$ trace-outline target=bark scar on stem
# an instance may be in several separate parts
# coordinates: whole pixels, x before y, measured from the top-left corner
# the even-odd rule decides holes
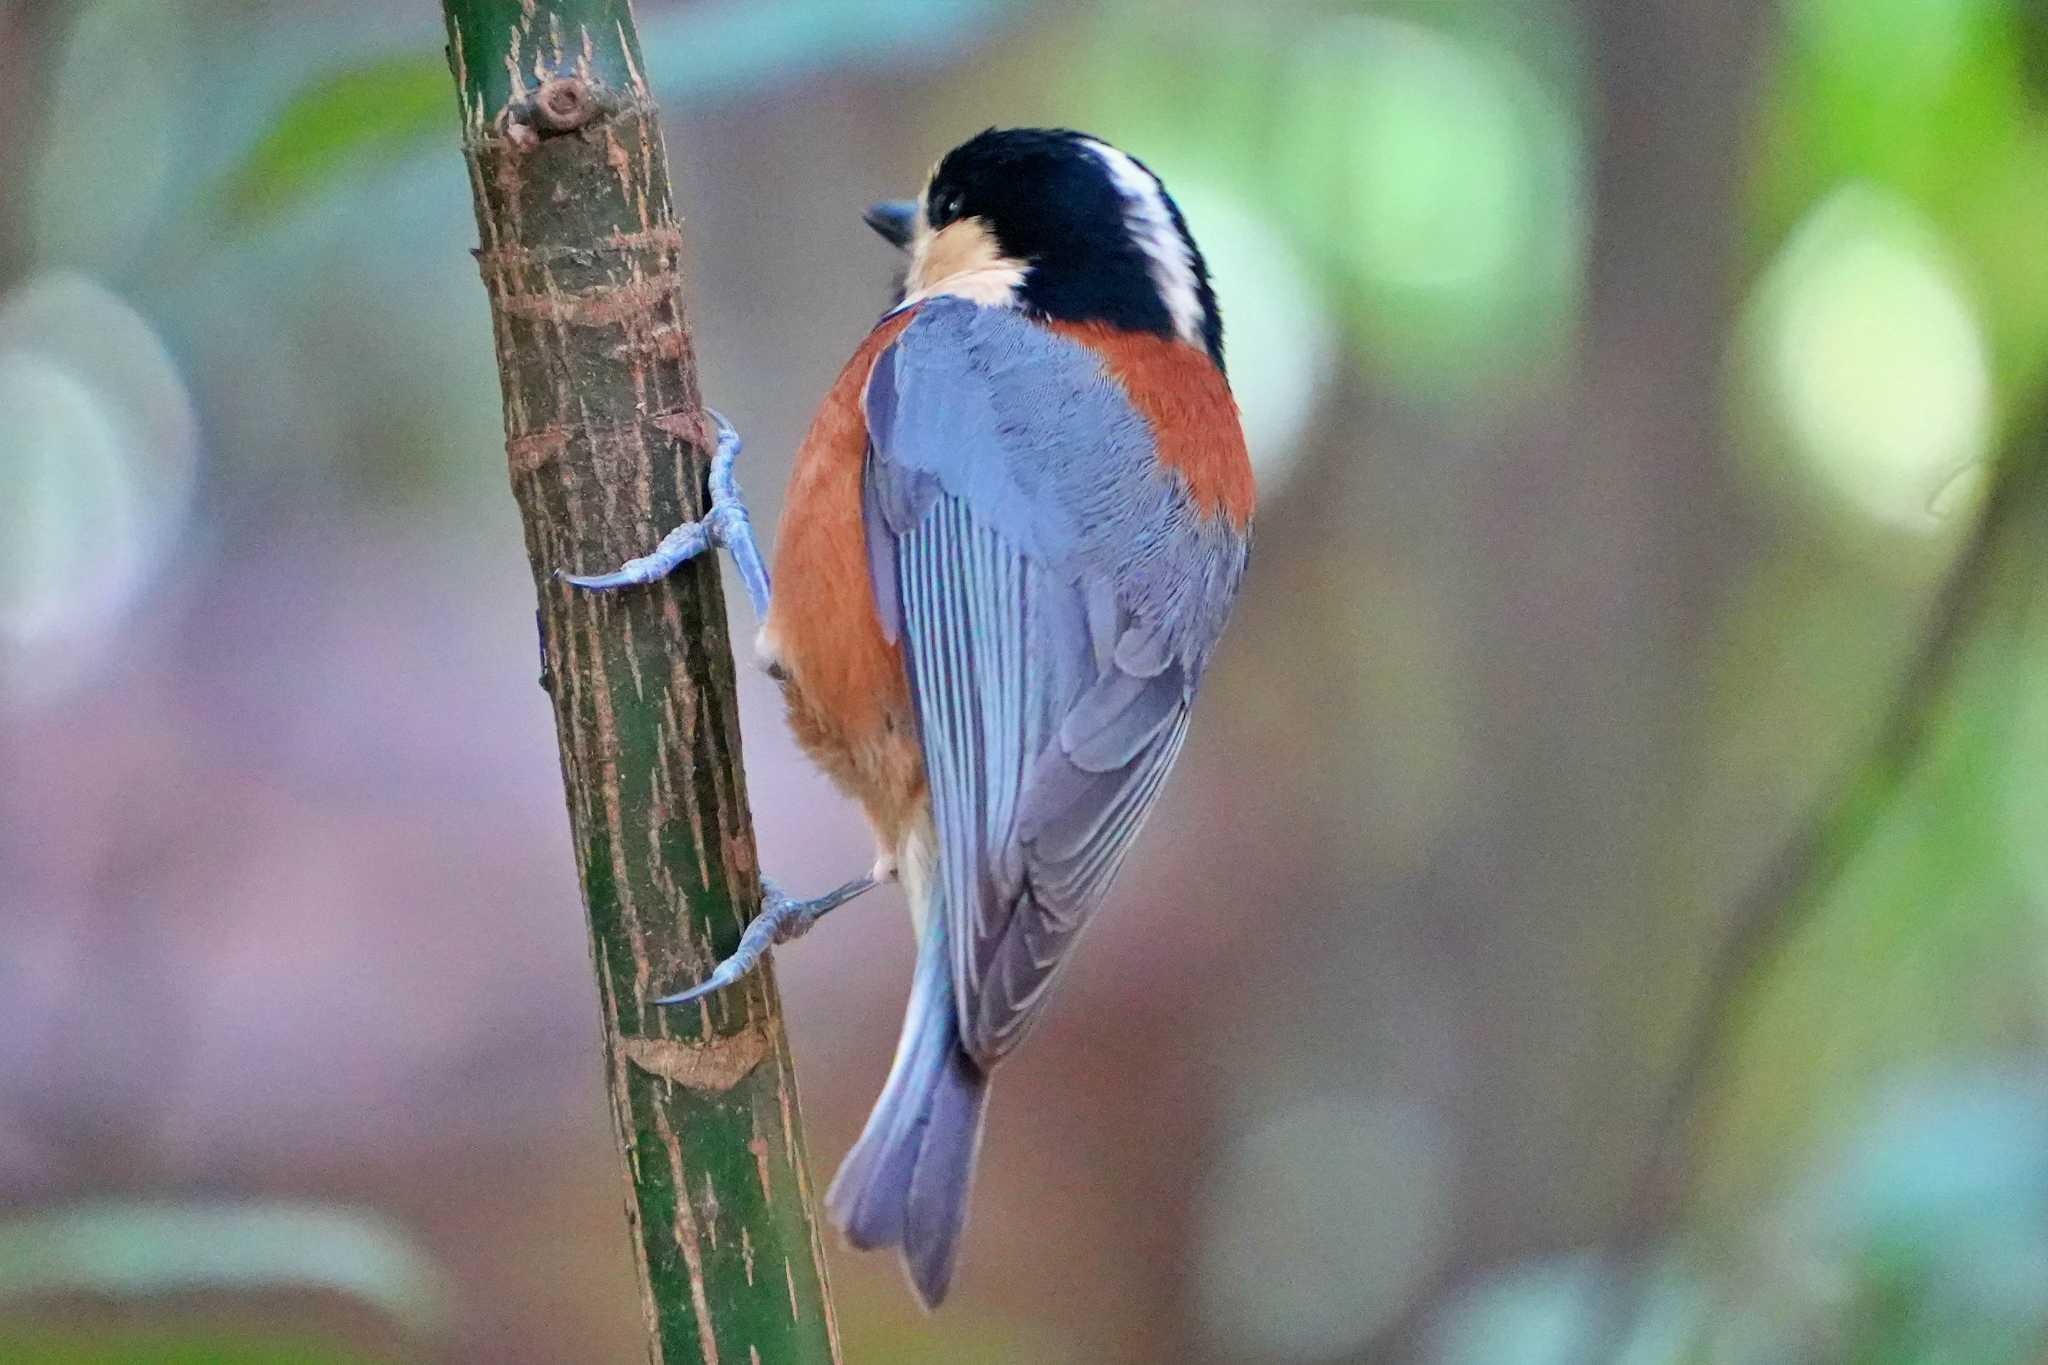
[[[613,358],[629,361],[641,357],[667,361],[681,361],[687,353],[689,342],[682,328],[671,326],[657,326],[642,339],[633,340],[612,350]]]
[[[700,406],[656,414],[649,419],[656,428],[699,449],[710,449],[717,444],[717,432]]]
[[[578,76],[551,79],[542,85],[533,100],[533,111],[542,125],[556,132],[569,132],[581,127],[597,117],[602,110],[597,90],[591,83]]]
[[[510,438],[507,443],[508,453],[513,470],[517,473],[528,474],[534,473],[546,464],[560,457],[570,444],[572,432],[566,427],[558,424],[544,427],[535,432]]]
[[[605,251],[625,253],[643,250],[681,252],[681,231],[673,227],[657,227],[643,231],[616,230],[597,241],[571,244],[539,245],[519,243],[501,244],[488,248],[472,248],[471,254],[476,258],[488,281],[492,270],[498,268],[539,266],[563,259],[589,264]]]
[[[549,323],[596,327],[615,326],[650,309],[680,288],[680,277],[671,270],[619,284],[597,286],[581,292],[506,293],[500,296],[499,304],[509,315]]]
[[[719,1037],[700,1043],[651,1038],[620,1038],[618,1047],[628,1061],[641,1070],[699,1092],[722,1093],[731,1089],[749,1074],[770,1054],[766,1034],[752,1028],[728,1037]]]
[[[572,133],[624,106],[599,83],[577,75],[561,75],[545,79],[531,96],[516,95],[498,115],[505,139],[519,152],[531,152],[543,137]]]

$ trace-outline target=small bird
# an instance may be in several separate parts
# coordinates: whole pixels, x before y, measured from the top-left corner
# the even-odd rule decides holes
[[[917,199],[873,205],[866,221],[909,256],[899,296],[833,383],[795,459],[771,591],[733,472],[740,438],[720,417],[709,513],[615,573],[567,581],[599,590],[650,582],[715,544],[731,551],[762,622],[756,649],[780,684],[800,747],[864,808],[880,850],[873,872],[811,901],[792,900],[770,885],[737,950],[701,984],[662,1003],[679,1003],[738,980],[768,948],[879,881],[901,877],[919,947],[903,1032],[881,1096],[827,1194],[829,1214],[857,1248],[900,1246],[911,1283],[928,1309],[945,1297],[958,1253],[992,1072],[1042,1014],[1052,982],[1120,867],[1186,737],[1192,702],[1245,570],[1255,494],[1205,261],[1172,197],[1144,164],[1095,137],[1063,129],[988,129],[944,156]]]

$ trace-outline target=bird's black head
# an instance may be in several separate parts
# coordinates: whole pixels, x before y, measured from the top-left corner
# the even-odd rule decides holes
[[[907,298],[954,293],[985,303],[1017,306],[1059,320],[1092,321],[1175,337],[1202,348],[1222,365],[1221,323],[1205,262],[1174,202],[1155,175],[1134,158],[1082,133],[1056,129],[990,129],[960,145],[941,159],[916,203],[878,204],[867,213],[871,226],[912,254],[904,290]]]

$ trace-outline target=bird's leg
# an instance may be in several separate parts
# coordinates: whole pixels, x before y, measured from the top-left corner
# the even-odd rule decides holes
[[[770,581],[733,468],[743,443],[736,429],[718,412],[705,409],[719,435],[706,480],[711,504],[704,519],[674,528],[649,554],[630,560],[609,574],[573,575],[557,570],[555,575],[575,587],[601,592],[653,583],[714,546],[724,546],[732,556],[758,619],[766,619],[770,602]],[[688,1003],[734,983],[756,967],[769,946],[801,936],[825,913],[873,888],[880,878],[871,873],[807,901],[791,898],[764,877],[762,910],[747,926],[734,953],[716,965],[710,975],[697,986],[651,1002],[663,1006]]]
[[[708,482],[711,506],[703,520],[683,524],[666,535],[651,553],[628,561],[613,572],[596,575],[573,575],[557,570],[555,575],[574,586],[588,590],[613,590],[655,582],[713,546],[723,546],[730,552],[759,619],[766,619],[770,598],[770,582],[734,472],[735,460],[743,444],[740,435],[724,417],[707,407],[706,412],[717,428],[718,444],[711,461]]]
[[[760,913],[748,924],[734,953],[716,965],[710,975],[696,986],[652,1002],[663,1006],[687,1003],[732,984],[754,969],[769,946],[801,936],[825,913],[877,886],[877,878],[870,874],[847,883],[821,896],[807,900],[792,899],[764,877],[763,882],[763,903]]]

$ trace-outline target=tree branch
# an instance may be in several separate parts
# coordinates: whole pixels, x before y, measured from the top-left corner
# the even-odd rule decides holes
[[[2043,515],[2044,477],[2048,477],[2048,419],[2002,459],[1981,512],[1929,611],[1928,625],[1868,751],[1835,781],[1757,874],[1732,911],[1684,1040],[1650,1142],[1604,1249],[1606,1291],[1595,1321],[1598,1360],[1619,1360],[1639,1311],[1648,1269],[1642,1262],[1651,1244],[1675,1225],[1694,1184],[1700,1155],[1695,1130],[1706,1100],[1718,1089],[1739,1007],[1791,936],[1811,917],[1859,851],[1909,775],[1959,671],[1970,637],[1993,595],[1996,565],[2023,517]]]
[[[736,940],[760,893],[740,756],[733,670],[716,564],[708,556],[654,587],[609,595],[579,595],[553,580],[555,569],[610,567],[644,551],[675,524],[702,515],[709,441],[681,294],[680,241],[660,132],[627,0],[443,0],[502,386],[510,471],[539,598],[544,685],[552,699],[601,1002],[609,1098],[627,1170],[629,1217],[653,1362],[839,1361],[789,1055],[771,972],[765,969],[689,1011],[650,1008],[649,997],[699,978]]]
[[[33,223],[34,189],[47,147],[45,135],[50,107],[74,22],[73,7],[58,0],[19,0],[8,13],[0,14],[0,52],[23,54],[0,87],[0,126],[7,128],[7,136],[0,140],[0,182],[14,189],[0,200],[0,294],[31,271],[36,244]]]

